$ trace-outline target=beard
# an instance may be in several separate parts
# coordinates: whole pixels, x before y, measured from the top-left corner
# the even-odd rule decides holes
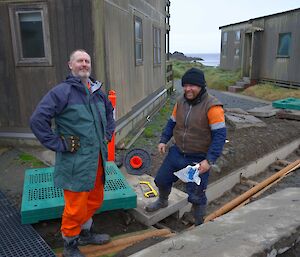
[[[91,72],[86,70],[82,70],[78,72],[78,76],[81,78],[82,78],[86,79],[90,77]]]

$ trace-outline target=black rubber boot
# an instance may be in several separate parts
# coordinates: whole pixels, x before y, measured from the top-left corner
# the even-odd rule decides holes
[[[91,244],[96,245],[100,245],[108,243],[110,240],[110,236],[107,234],[99,234],[95,233],[90,230],[82,230],[79,236],[78,244],[81,246]]]
[[[168,190],[164,189],[159,189],[159,197],[156,201],[152,203],[147,206],[146,206],[145,210],[148,212],[153,212],[158,210],[162,208],[164,208],[168,206],[168,198],[171,191],[171,189]]]
[[[63,237],[64,242],[63,257],[86,257],[80,251],[78,247],[78,237],[73,237],[71,238],[67,237]]]
[[[195,222],[195,226],[197,226],[203,224],[204,220],[204,216],[206,215],[206,205],[199,205],[193,204],[192,209],[193,207],[193,214]]]

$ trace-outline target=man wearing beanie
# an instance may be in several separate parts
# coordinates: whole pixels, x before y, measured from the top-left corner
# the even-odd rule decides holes
[[[201,179],[200,186],[193,182],[186,183],[186,191],[188,194],[188,200],[192,205],[193,214],[196,226],[202,224],[206,213],[207,198],[205,192],[207,187],[210,168],[221,154],[226,138],[226,132],[224,112],[221,102],[217,99],[207,93],[205,77],[203,72],[196,68],[191,68],[182,76],[182,83],[184,94],[177,101],[175,105],[171,116],[165,128],[162,133],[158,149],[160,153],[165,153],[167,143],[173,136],[175,140],[175,144],[170,147],[169,151],[157,173],[155,179],[155,183],[159,190],[159,199],[145,207],[147,212],[153,212],[168,206],[168,199],[172,186],[178,179],[173,173],[189,165],[200,164],[199,171],[199,175]]]

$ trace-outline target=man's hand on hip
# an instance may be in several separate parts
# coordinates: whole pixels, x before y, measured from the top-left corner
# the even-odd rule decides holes
[[[68,152],[69,151],[73,153],[77,151],[80,147],[80,141],[79,137],[75,136],[70,136],[66,137],[62,136],[62,138],[64,141]]]
[[[158,149],[159,153],[164,154],[166,151],[166,144],[162,143],[159,143],[158,145]]]

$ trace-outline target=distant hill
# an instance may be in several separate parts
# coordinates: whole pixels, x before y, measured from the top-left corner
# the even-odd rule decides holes
[[[171,52],[170,54],[170,58],[173,59],[184,61],[203,61],[203,59],[199,57],[188,57],[183,54],[183,53],[176,51],[172,54]]]

